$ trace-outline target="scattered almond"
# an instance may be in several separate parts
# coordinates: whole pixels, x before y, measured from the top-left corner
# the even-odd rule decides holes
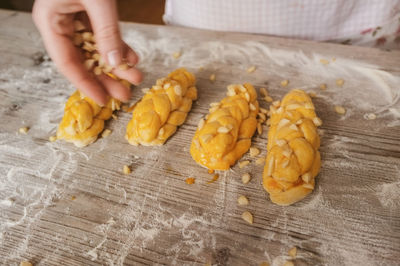
[[[215,74],[211,74],[209,78],[211,82],[214,82],[216,79],[216,75]]]
[[[284,80],[280,82],[280,84],[282,87],[286,87],[289,83],[289,81],[288,80]]]
[[[242,213],[242,219],[250,224],[253,224],[253,216],[250,212],[246,211]]]
[[[247,71],[249,73],[251,73],[255,71],[256,70],[256,66],[252,66],[248,68]]]
[[[259,149],[255,147],[251,147],[250,150],[250,156],[253,157],[254,157],[260,154],[260,150]]]
[[[265,158],[263,157],[261,157],[259,158],[254,162],[258,165],[263,165],[265,162]]]
[[[346,109],[344,107],[340,106],[335,106],[334,108],[336,113],[343,115],[346,113]]]
[[[273,102],[273,101],[272,97],[268,96],[265,96],[264,99],[265,101],[271,103],[269,102]]]
[[[172,54],[173,58],[177,59],[181,56],[181,52],[175,52]]]
[[[249,201],[245,196],[241,195],[240,197],[239,195],[237,202],[239,203],[237,204],[242,206],[244,205],[248,205],[249,203]]]
[[[249,183],[251,179],[251,177],[249,173],[246,173],[242,175],[242,183],[245,184]]]
[[[266,88],[262,88],[264,87],[260,88],[260,94],[265,97],[266,96],[268,96],[268,90],[267,92]]]
[[[326,59],[320,59],[321,64],[325,65],[329,64],[329,61]]]
[[[261,135],[263,131],[262,126],[261,122],[260,124],[259,122],[257,125],[257,132],[260,136]]]
[[[320,86],[319,86],[321,90],[326,90],[327,88],[327,84],[323,83],[324,84],[320,84]]]
[[[250,164],[250,161],[247,160],[239,162],[239,167],[240,169],[243,168],[249,164]]]
[[[123,168],[123,173],[126,174],[130,174],[131,172],[131,170],[129,166],[128,165],[124,165]]]
[[[295,247],[291,248],[288,252],[289,256],[292,256],[290,257],[295,258],[297,254],[297,249],[298,248]]]
[[[102,136],[101,134],[102,138],[105,138],[109,136],[112,132],[110,129],[106,129],[102,132]]]
[[[19,128],[19,133],[22,134],[27,134],[28,130],[29,132],[29,127],[23,127]]]
[[[342,87],[344,84],[344,80],[342,79],[338,79],[337,78],[336,83],[339,87]]]
[[[57,140],[57,137],[53,135],[54,136],[50,136],[49,139],[50,142],[53,142]]]
[[[372,113],[370,113],[366,115],[366,118],[369,120],[373,120],[377,118],[376,114]]]

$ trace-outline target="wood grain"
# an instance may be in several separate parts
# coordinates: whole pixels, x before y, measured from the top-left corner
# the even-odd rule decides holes
[[[57,72],[50,61],[43,60],[44,48],[28,14],[0,11],[0,117],[2,124],[0,133],[0,264],[15,265],[25,258],[38,265],[203,265],[207,263],[222,265],[257,265],[264,260],[278,264],[288,258],[287,251],[294,246],[298,247],[297,265],[396,265],[400,254],[400,207],[399,203],[400,157],[400,127],[386,125],[394,120],[386,115],[373,121],[366,121],[360,113],[354,112],[343,120],[332,111],[332,105],[321,96],[313,100],[323,121],[321,151],[323,162],[315,190],[308,198],[292,206],[282,208],[271,203],[261,185],[262,167],[254,164],[255,159],[244,155],[253,162],[248,168],[240,169],[236,166],[226,172],[220,172],[219,181],[208,184],[212,176],[192,160],[189,153],[189,146],[198,121],[208,111],[208,103],[219,100],[225,95],[223,87],[247,76],[236,75],[242,66],[223,64],[216,66],[217,80],[212,84],[208,79],[211,69],[198,73],[199,100],[195,103],[186,121],[163,147],[136,147],[128,145],[124,138],[125,127],[131,114],[118,112],[118,120],[110,120],[106,126],[114,132],[109,136],[81,150],[63,142],[50,143],[47,138],[54,133],[61,117],[65,101],[73,89]],[[282,51],[300,51],[307,56],[317,52],[328,57],[346,58],[375,65],[396,76],[400,75],[399,52],[390,52],[373,49],[251,35],[213,32],[190,29],[123,23],[123,32],[138,32],[155,41],[160,31],[168,32],[190,45],[206,40],[218,40],[227,43],[239,43],[250,38]],[[175,67],[162,65],[160,60],[147,74],[143,87],[150,85]],[[284,77],[274,74],[268,77],[271,95],[276,99],[286,93],[276,86]],[[250,81],[258,88],[265,85],[267,69],[261,68],[252,74]],[[266,156],[267,132],[264,126],[264,134],[253,137],[253,144],[262,150],[261,156]],[[248,209],[254,216],[254,225],[249,225],[241,219],[241,213]],[[238,195],[247,195],[251,204],[245,208],[236,205]],[[250,172],[253,178],[249,184],[243,186],[240,177],[244,172]],[[140,88],[133,88],[132,103],[141,98]],[[132,167],[133,173],[125,176],[121,169],[126,163]],[[25,125],[31,128],[27,135],[17,134],[18,128]],[[195,177],[197,182],[193,186],[185,183],[186,177]],[[307,77],[293,75],[293,80],[300,83]]]

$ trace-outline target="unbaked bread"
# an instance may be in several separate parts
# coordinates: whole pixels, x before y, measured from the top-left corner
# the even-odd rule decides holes
[[[201,119],[191,144],[190,152],[194,160],[201,165],[214,170],[227,170],[239,159],[247,152],[251,145],[251,139],[257,127],[257,116],[259,108],[256,91],[250,83],[244,84],[234,84],[228,86],[228,96],[218,103],[212,103],[209,113],[205,119]]]
[[[180,68],[172,72],[165,78],[159,79],[153,87],[149,89],[139,103],[138,102],[133,111],[132,118],[127,126],[125,137],[131,145],[137,145],[139,144],[148,146],[153,145],[162,145],[176,131],[178,126],[182,125],[186,119],[188,112],[191,110],[192,102],[197,99],[197,90],[195,86],[195,76],[184,68]]]
[[[270,110],[270,122],[271,124],[268,135],[267,156],[263,174],[263,186],[270,196],[271,201],[279,205],[289,205],[301,200],[314,190],[315,179],[320,169],[321,160],[319,151],[320,139],[316,127],[321,125],[321,121],[316,115],[314,106],[308,94],[301,90],[296,89],[291,91],[284,97],[279,105],[271,105]]]

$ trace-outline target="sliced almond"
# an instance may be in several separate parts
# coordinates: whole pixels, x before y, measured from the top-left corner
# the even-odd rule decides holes
[[[165,91],[166,90],[172,85],[170,83],[166,83],[162,86],[164,87],[158,86],[156,86],[160,89],[162,89],[162,87]]]
[[[250,103],[249,106],[251,111],[255,111],[256,110],[256,106],[254,104]]]
[[[176,95],[181,96],[182,96],[182,89],[180,85],[175,85],[174,87],[174,91]]]
[[[282,87],[286,87],[289,83],[289,81],[288,80],[284,80],[280,82],[280,84]]]
[[[242,219],[250,224],[253,224],[253,216],[250,212],[246,211],[242,213]]]
[[[159,131],[158,135],[161,136],[163,136],[165,132],[165,129],[163,128],[162,127]]]
[[[346,113],[346,109],[344,107],[340,106],[335,106],[334,108],[336,113],[343,115]]]
[[[219,133],[225,134],[229,132],[231,131],[229,130],[232,130],[227,127],[222,126],[218,128],[217,131]]]
[[[102,136],[101,134],[102,138],[105,138],[109,136],[112,132],[110,129],[106,129],[102,132]]]
[[[285,160],[281,163],[281,167],[284,168],[286,168],[289,164],[290,161],[289,160]]]
[[[29,132],[29,127],[23,127],[19,128],[19,133],[22,134],[27,134],[28,130]]]
[[[93,40],[93,33],[91,32],[83,32],[82,35],[83,40],[86,42],[92,42]]]
[[[148,88],[143,88],[141,89],[142,93],[146,94],[151,90]]]
[[[102,73],[102,69],[98,66],[96,67],[95,67],[93,71],[95,75],[101,75]]]
[[[275,160],[274,156],[271,156],[269,161],[268,164],[268,168],[267,177],[273,176],[272,175],[272,174],[274,170],[273,167],[274,169],[274,160]]]
[[[366,114],[366,118],[369,120],[373,120],[377,118],[376,114],[372,113],[368,113],[370,114]]]
[[[286,143],[286,140],[282,139],[276,139],[275,142],[278,146],[282,147],[282,146],[286,145],[287,141]]]
[[[312,91],[307,94],[312,98],[316,98],[317,96],[318,95],[314,92]]]
[[[131,170],[129,166],[128,165],[124,165],[123,168],[123,173],[126,174],[130,174],[131,172]]]
[[[210,80],[210,81],[214,82],[216,79],[216,75],[215,74],[211,74],[209,78]]]
[[[255,71],[256,70],[256,66],[252,66],[248,68],[247,71],[249,73],[251,73]]]
[[[310,172],[308,172],[306,173],[301,176],[302,180],[306,183],[310,183],[311,179],[312,181],[312,176]]]
[[[273,101],[272,97],[268,96],[265,96],[264,99],[265,101],[271,103],[269,102],[273,102]]]
[[[294,110],[299,108],[303,108],[302,107],[300,104],[294,103],[295,104],[290,104],[285,107],[287,111],[288,110]]]
[[[261,113],[266,114],[268,113],[268,110],[264,108],[260,107],[259,109]]]
[[[297,255],[297,249],[298,248],[295,247],[291,248],[288,252],[288,253],[290,257],[295,258]]]
[[[289,127],[289,129],[296,131],[298,131],[298,127],[294,124],[291,124]]]
[[[207,143],[212,139],[213,135],[211,134],[204,134],[206,135],[202,135],[201,138],[204,143]]]
[[[263,131],[262,125],[263,124],[259,123],[257,125],[257,131],[258,135],[262,135]]]
[[[241,84],[239,84],[238,87],[241,92],[247,92],[247,89]]]
[[[50,142],[55,142],[57,139],[57,137],[53,135],[54,136],[50,136],[49,139]]]
[[[254,157],[260,154],[260,150],[259,149],[255,147],[251,147],[250,150],[250,156],[253,157]]]
[[[304,183],[301,185],[305,188],[314,190],[312,189],[314,189],[314,185],[313,185],[309,183]]]
[[[250,164],[250,161],[247,160],[239,162],[239,168],[241,169]]]
[[[265,158],[263,157],[261,157],[259,158],[254,162],[258,165],[263,165],[265,162]]]
[[[242,206],[247,205],[249,204],[249,200],[244,196],[243,195],[239,196],[237,201],[238,203],[238,205]]]
[[[329,64],[329,61],[326,59],[320,59],[321,64],[325,65]]]
[[[276,107],[279,107],[280,106],[280,102],[281,101],[277,100],[273,102],[272,101],[272,105]]]
[[[198,130],[201,130],[203,127],[205,123],[205,121],[202,117],[202,120],[201,118],[198,124]]]
[[[321,126],[322,124],[322,120],[318,117],[314,117],[313,120],[314,125],[317,126]]]
[[[267,92],[266,88],[262,88],[264,87],[260,88],[260,94],[265,97],[266,96],[268,96],[268,90]]]
[[[181,56],[181,52],[175,52],[172,54],[173,58],[177,59]]]
[[[246,173],[242,175],[241,180],[242,178],[242,183],[245,184],[249,183],[251,179],[251,177],[249,173]]]
[[[337,86],[342,87],[344,84],[344,80],[342,79],[337,79],[336,82]]]
[[[314,110],[315,108],[313,104],[309,102],[306,102],[304,105],[305,109],[309,109]]]
[[[211,107],[216,107],[217,106],[218,107],[222,104],[219,102],[213,102],[209,104]]]
[[[248,92],[247,91],[244,95],[246,100],[247,100],[248,103],[250,100],[250,96]]]

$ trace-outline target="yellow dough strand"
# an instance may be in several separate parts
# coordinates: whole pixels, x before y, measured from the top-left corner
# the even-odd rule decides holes
[[[279,205],[289,205],[301,200],[314,190],[315,178],[319,172],[321,163],[320,154],[318,150],[320,145],[320,139],[316,127],[321,125],[321,121],[316,115],[314,106],[308,94],[301,90],[296,89],[291,91],[284,97],[279,105],[271,105],[270,110],[270,118],[271,124],[268,135],[267,156],[263,174],[263,185],[265,190],[269,193],[271,201]]]
[[[227,170],[248,151],[251,145],[251,139],[257,127],[257,116],[259,108],[256,91],[251,84],[234,84],[228,86],[228,97],[224,98],[221,102],[211,104],[210,112],[205,119],[200,120],[197,130],[192,141],[190,151],[193,158],[196,162],[210,169],[217,170]]]
[[[145,95],[135,107],[133,113],[131,121],[128,123],[125,137],[131,145],[137,145],[139,144],[148,146],[153,145],[162,145],[176,131],[178,126],[182,125],[186,119],[188,112],[191,110],[192,102],[197,99],[197,90],[195,86],[195,76],[184,68],[180,68],[172,72],[165,78],[159,79],[153,87],[147,91]]]

